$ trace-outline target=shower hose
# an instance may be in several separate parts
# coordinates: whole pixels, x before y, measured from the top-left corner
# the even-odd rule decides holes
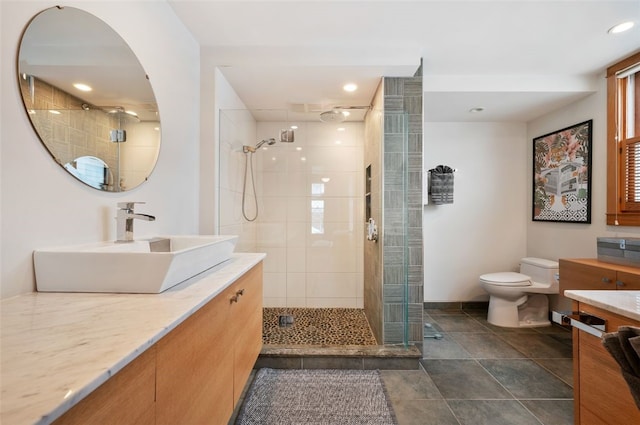
[[[245,169],[243,185],[242,202],[242,212],[243,216],[247,221],[252,222],[256,220],[258,215],[258,207],[257,196],[255,188],[255,182],[252,157],[253,153],[254,152],[248,151],[245,154]],[[255,206],[255,215],[251,218],[248,217],[245,206],[246,202],[247,182],[247,176],[250,171],[251,177],[251,181],[253,193],[254,202]]]

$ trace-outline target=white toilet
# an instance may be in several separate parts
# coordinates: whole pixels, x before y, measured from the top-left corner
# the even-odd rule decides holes
[[[520,260],[520,273],[512,272],[503,272],[480,275],[480,284],[490,295],[488,314],[487,319],[489,323],[497,326],[514,328],[521,327],[537,327],[550,325],[548,318],[548,299],[545,294],[559,294],[558,270],[558,262],[545,259],[528,257]]]

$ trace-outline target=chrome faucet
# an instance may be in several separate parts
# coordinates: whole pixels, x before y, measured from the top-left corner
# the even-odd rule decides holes
[[[134,213],[134,204],[143,204],[146,202],[118,202],[117,205],[117,238],[116,242],[130,242],[134,240],[133,235],[133,219],[139,219],[147,221],[154,221],[155,217],[151,215]]]

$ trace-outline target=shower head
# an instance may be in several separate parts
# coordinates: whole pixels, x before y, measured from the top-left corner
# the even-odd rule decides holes
[[[324,122],[331,123],[337,123],[345,121],[346,117],[341,110],[337,109],[331,109],[333,110],[322,112],[320,115],[320,120]]]
[[[279,141],[285,143],[293,143],[295,138],[294,135],[294,130],[292,129],[284,129],[280,131],[280,137]]]

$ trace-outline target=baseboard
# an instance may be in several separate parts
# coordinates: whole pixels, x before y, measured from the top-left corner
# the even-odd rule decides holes
[[[484,310],[484,311],[488,310],[489,301],[462,301],[460,302],[424,302],[424,309],[433,310]]]

